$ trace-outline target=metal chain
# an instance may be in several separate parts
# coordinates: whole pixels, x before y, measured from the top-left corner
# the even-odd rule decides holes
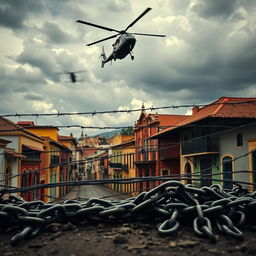
[[[243,239],[243,234],[233,223],[239,226],[243,225],[255,211],[256,207],[256,192],[250,193],[241,187],[236,188],[229,192],[225,192],[221,185],[213,185],[209,187],[196,188],[189,185],[184,185],[178,181],[168,181],[147,192],[140,193],[137,197],[129,198],[125,200],[117,201],[96,198],[92,198],[82,202],[77,200],[66,200],[63,204],[49,203],[45,203],[39,200],[28,202],[19,197],[11,196],[7,199],[0,198],[0,229],[4,230],[12,227],[19,228],[19,232],[11,238],[11,244],[15,245],[25,239],[32,238],[39,234],[45,226],[55,222],[62,223],[71,223],[76,225],[84,221],[91,221],[104,222],[108,220],[118,219],[125,221],[139,221],[144,219],[159,220],[163,223],[157,228],[160,235],[169,235],[178,230],[180,223],[191,223],[194,231],[196,235],[207,238],[215,243],[216,237],[212,230],[215,225],[220,233],[239,239]]]

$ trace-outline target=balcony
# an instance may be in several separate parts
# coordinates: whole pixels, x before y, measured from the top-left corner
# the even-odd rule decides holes
[[[139,152],[138,157],[138,161],[144,161],[142,162],[151,161],[155,161],[156,159],[156,151],[155,151],[151,149],[148,151],[143,149]]]
[[[117,163],[109,163],[109,167],[111,168],[118,169],[125,171],[129,170],[128,169],[128,165],[127,164]]]
[[[179,146],[175,146],[175,147],[167,149],[161,150],[159,150],[159,156],[160,160],[167,160],[172,159],[179,158],[180,153],[180,149]]]
[[[219,142],[218,138],[209,138],[205,137],[207,138],[195,139],[191,142],[183,142],[182,151],[182,155],[194,154],[203,153],[213,153],[219,152]]]

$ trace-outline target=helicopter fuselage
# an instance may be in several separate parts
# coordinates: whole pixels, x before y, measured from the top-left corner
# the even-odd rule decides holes
[[[121,59],[125,58],[133,49],[135,45],[136,41],[136,40],[133,34],[128,33],[124,33],[119,37],[117,39],[113,45],[113,51],[110,55],[104,62],[105,63],[112,60]]]
[[[165,37],[166,35],[153,34],[145,33],[129,33],[127,32],[129,28],[130,28],[141,19],[144,15],[148,13],[152,8],[148,7],[134,20],[123,30],[117,30],[113,28],[108,27],[85,21],[81,20],[77,20],[77,22],[90,26],[97,27],[95,28],[106,30],[112,32],[117,32],[117,34],[112,35],[108,37],[101,39],[91,43],[87,44],[87,46],[90,46],[95,44],[98,43],[118,37],[114,44],[113,45],[113,51],[107,58],[104,51],[104,47],[102,47],[102,52],[100,56],[101,60],[101,67],[103,68],[105,63],[112,60],[121,59],[125,58],[129,53],[133,61],[134,57],[132,54],[132,51],[135,45],[136,41],[134,34],[135,35],[148,36],[161,37]]]

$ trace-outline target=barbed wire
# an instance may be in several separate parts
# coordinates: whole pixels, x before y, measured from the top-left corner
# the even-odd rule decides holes
[[[78,112],[59,112],[59,111],[55,113],[24,113],[8,114],[4,114],[0,115],[2,117],[22,117],[29,116],[33,117],[48,116],[58,116],[56,117],[62,116],[83,115],[90,115],[94,116],[99,114],[116,113],[124,113],[131,114],[132,112],[136,112],[150,110],[150,111],[164,109],[171,109],[186,108],[198,106],[196,107],[202,107],[214,105],[234,105],[249,104],[256,103],[256,100],[244,100],[246,101],[234,102],[217,102],[209,104],[191,104],[177,105],[173,105],[158,107],[154,107],[154,106],[146,108],[129,109],[117,110],[92,111]]]

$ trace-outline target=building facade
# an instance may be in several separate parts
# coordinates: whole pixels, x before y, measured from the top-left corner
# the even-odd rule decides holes
[[[179,173],[179,158],[177,158],[177,152],[178,148],[173,144],[177,142],[177,138],[171,138],[171,141],[165,140],[161,140],[159,145],[159,140],[154,138],[153,135],[154,135],[165,128],[174,125],[178,122],[188,117],[184,115],[169,115],[151,114],[147,114],[145,110],[143,104],[141,114],[135,125],[135,151],[136,159],[135,157],[136,175],[138,177],[147,177],[152,176],[152,177],[174,173]],[[159,184],[159,182],[152,181],[148,181],[137,184],[137,190],[140,192],[149,190]],[[170,145],[168,144],[173,143]]]

